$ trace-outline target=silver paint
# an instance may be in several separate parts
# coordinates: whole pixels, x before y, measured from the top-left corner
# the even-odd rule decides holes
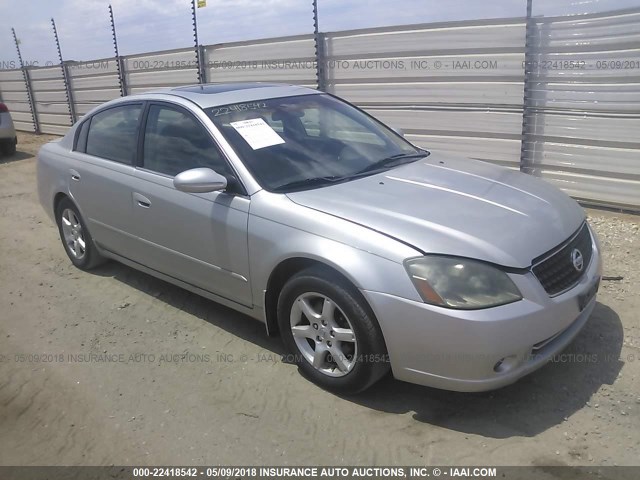
[[[268,85],[216,94],[167,90],[117,99],[93,110],[132,101],[161,100],[186,108],[203,124],[229,161],[247,195],[216,191],[189,193],[177,189],[173,178],[128,165],[124,165],[72,151],[77,123],[63,139],[44,145],[38,156],[38,191],[43,207],[53,219],[54,198],[63,193],[75,203],[102,254],[224,304],[265,322],[264,302],[270,275],[284,260],[302,258],[325,264],[345,276],[363,295],[378,320],[389,354],[393,374],[399,379],[440,388],[467,391],[493,389],[512,382],[539,367],[568,344],[586,322],[595,304],[595,297],[581,313],[576,298],[589,290],[602,271],[598,241],[592,233],[594,252],[577,286],[551,299],[530,270],[532,260],[560,245],[586,220],[583,210],[565,194],[539,179],[485,163],[432,153],[428,158],[375,175],[318,189],[286,194],[270,193],[261,187],[202,109],[224,104],[319,93],[303,87]],[[510,277],[524,298],[511,304],[480,310],[455,310],[425,304],[407,274],[403,261],[427,253],[468,257],[508,268]],[[528,357],[533,345],[554,337],[535,358]],[[513,358],[508,369],[493,369],[505,357]]]

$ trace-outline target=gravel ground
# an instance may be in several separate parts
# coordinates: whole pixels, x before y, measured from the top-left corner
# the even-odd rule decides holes
[[[35,151],[52,136],[19,134],[18,155],[0,162],[0,286],[0,465],[202,464],[329,464],[638,465],[640,447],[640,346],[639,217],[599,210],[587,211],[604,247],[605,276],[623,278],[603,281],[598,304],[586,328],[566,351],[568,360],[550,364],[512,386],[493,392],[474,394],[451,393],[403,383],[387,378],[360,396],[344,398],[320,390],[299,376],[294,366],[282,362],[280,339],[266,337],[261,323],[112,261],[89,274],[73,268],[65,255],[56,230],[39,206],[35,189]]]

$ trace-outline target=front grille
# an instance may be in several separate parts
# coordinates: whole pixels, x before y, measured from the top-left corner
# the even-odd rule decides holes
[[[565,243],[542,255],[534,260],[532,270],[534,274],[538,279],[547,293],[551,296],[556,295],[570,288],[576,284],[587,269],[592,256],[592,241],[590,233],[586,223],[585,223],[578,232]],[[576,248],[582,254],[582,270],[577,270],[574,266],[572,254]]]

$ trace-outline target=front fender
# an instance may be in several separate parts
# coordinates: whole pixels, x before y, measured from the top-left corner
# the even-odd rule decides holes
[[[416,250],[392,238],[351,222],[298,205],[282,195],[260,192],[252,198],[249,221],[249,252],[252,286],[254,299],[262,299],[271,274],[280,263],[290,258],[302,258],[314,260],[334,268],[359,289],[382,292],[413,300],[421,301],[402,263],[404,259],[421,254]]]

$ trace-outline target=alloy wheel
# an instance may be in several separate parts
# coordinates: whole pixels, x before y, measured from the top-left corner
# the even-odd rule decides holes
[[[82,226],[76,213],[71,209],[68,208],[63,210],[61,218],[61,225],[65,243],[69,251],[74,258],[80,260],[86,255],[86,245],[82,230]]]
[[[298,296],[291,307],[290,324],[294,340],[300,352],[313,367],[324,374],[333,377],[341,377],[347,375],[355,366],[358,352],[356,336],[353,328],[349,320],[342,310],[328,297],[319,293],[307,292]]]

